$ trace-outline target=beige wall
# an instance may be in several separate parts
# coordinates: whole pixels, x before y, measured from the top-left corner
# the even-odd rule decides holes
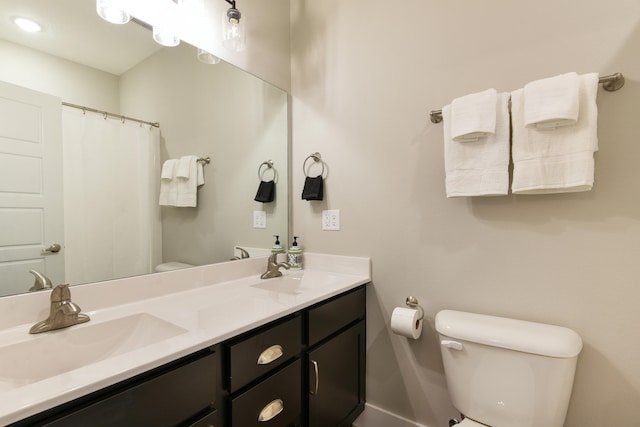
[[[292,53],[293,227],[306,250],[373,257],[373,286],[369,288],[367,354],[367,401],[430,427],[444,426],[455,411],[448,400],[433,318],[440,309],[450,308],[558,324],[574,328],[585,340],[566,426],[640,425],[640,343],[638,339],[640,288],[640,125],[640,4],[637,0],[516,2],[489,0],[483,2],[418,0],[395,3],[379,0],[300,0],[291,2]],[[504,92],[522,87],[527,81],[571,71],[626,74],[627,84],[619,93],[598,92],[600,150],[596,156],[596,184],[592,192],[573,194],[446,199],[444,189],[442,125],[430,124],[427,113],[462,95],[492,87]],[[410,293],[424,305],[429,322],[420,340],[413,343],[389,333],[389,316],[394,306],[401,305]],[[299,200],[304,178],[299,169],[305,157],[318,150],[329,165],[325,201],[311,203]],[[321,232],[321,209],[341,209],[341,232]]]

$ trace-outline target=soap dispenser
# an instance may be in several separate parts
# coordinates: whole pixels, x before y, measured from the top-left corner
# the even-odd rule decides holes
[[[291,270],[302,270],[302,249],[298,245],[297,240],[298,236],[294,236],[292,245],[288,252],[288,261]]]
[[[283,247],[281,246],[278,235],[274,235],[274,236],[276,239],[274,244],[271,250],[272,254],[275,253],[275,254],[284,253],[285,251]]]

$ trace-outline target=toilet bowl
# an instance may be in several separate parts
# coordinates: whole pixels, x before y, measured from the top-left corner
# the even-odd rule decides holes
[[[485,315],[445,310],[436,314],[435,325],[439,335],[444,368],[449,394],[456,409],[467,418],[457,425],[463,427],[512,427],[517,426],[540,427],[563,427],[572,389],[577,358],[582,348],[582,340],[576,332],[565,327]]]
[[[186,268],[193,267],[193,265],[179,262],[166,262],[168,263],[163,263],[156,266],[155,268],[155,272],[164,272],[182,269]]]

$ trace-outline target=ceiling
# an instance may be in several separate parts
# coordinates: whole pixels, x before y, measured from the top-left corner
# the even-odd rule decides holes
[[[124,25],[114,25],[103,20],[96,14],[95,0],[0,0],[0,39],[22,45],[72,61],[117,75],[121,74],[163,47],[153,41],[150,30],[131,22]],[[12,17],[23,17],[35,20],[44,27],[44,31],[39,33],[26,33],[13,24]]]

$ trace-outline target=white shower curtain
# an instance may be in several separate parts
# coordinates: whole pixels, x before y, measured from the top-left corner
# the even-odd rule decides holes
[[[65,281],[72,284],[85,283],[150,273],[160,261],[162,249],[160,210],[158,205],[159,157],[160,133],[158,129],[146,125],[109,118],[93,113],[85,113],[75,108],[65,107],[63,111],[63,138],[65,266]]]

